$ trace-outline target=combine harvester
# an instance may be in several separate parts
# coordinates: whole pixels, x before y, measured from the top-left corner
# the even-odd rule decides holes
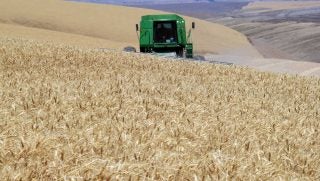
[[[188,32],[188,36],[186,31],[185,20],[181,17],[175,14],[165,14],[161,15],[146,15],[141,17],[140,28],[138,24],[136,24],[136,30],[139,41],[141,53],[149,53],[167,57],[190,58],[198,60],[204,60],[204,56],[194,56],[193,51],[193,44],[191,40],[191,28]],[[123,51],[136,51],[135,47],[126,47]],[[195,29],[195,24],[196,23],[192,22],[192,29]]]
[[[189,31],[187,37],[186,34],[185,20],[181,17],[177,15],[173,14],[169,14],[165,15],[150,15],[142,16],[140,24],[140,34],[139,40],[140,44],[140,52],[145,53],[175,53],[177,57],[186,58],[193,58],[193,45],[190,38],[191,36],[191,28]],[[192,29],[195,29],[195,24],[196,23],[192,22]],[[136,31],[139,32],[139,26],[136,24]]]
[[[204,56],[198,55],[195,56],[193,52],[193,44],[191,38],[191,31],[195,28],[195,24],[196,23],[192,22],[192,26],[187,33],[185,20],[181,17],[175,14],[163,14],[159,15],[146,15],[141,17],[140,26],[140,30],[138,24],[136,24],[136,30],[139,41],[141,53],[149,53],[170,58],[186,58],[195,60],[200,61],[205,61]],[[136,52],[136,49],[133,47],[126,47],[123,51],[130,52]],[[211,63],[219,64],[232,65],[231,63],[214,61],[208,61]]]

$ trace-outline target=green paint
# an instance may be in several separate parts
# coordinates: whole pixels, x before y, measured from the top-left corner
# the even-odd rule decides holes
[[[181,17],[175,14],[165,14],[163,15],[147,15],[141,17],[140,28],[140,52],[157,52],[161,53],[166,52],[176,52],[178,56],[184,56],[184,53],[187,58],[193,58],[193,46],[191,42],[189,42],[190,35],[186,36],[185,20]]]

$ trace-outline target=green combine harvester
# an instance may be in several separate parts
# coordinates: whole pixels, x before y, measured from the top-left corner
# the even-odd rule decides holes
[[[158,54],[166,53],[175,53],[177,57],[188,58],[193,58],[193,45],[191,41],[191,29],[189,30],[187,35],[185,24],[185,20],[181,17],[175,14],[165,14],[161,15],[147,15],[141,17],[140,28],[140,37],[138,33],[140,45],[140,53],[160,53]],[[139,26],[137,23],[136,28],[137,34],[139,31]],[[195,24],[196,23],[192,22],[192,29],[195,29]]]
[[[141,17],[140,26],[136,23],[136,30],[139,41],[141,53],[150,53],[155,54],[161,56],[187,58],[192,59],[196,61],[205,61],[216,64],[233,65],[233,63],[216,61],[207,61],[205,57],[201,55],[194,55],[193,50],[193,44],[191,40],[191,30],[195,28],[195,24],[196,23],[192,22],[192,29],[186,30],[185,20],[181,17],[175,14],[163,14],[159,15],[146,15]],[[129,52],[136,52],[136,48],[129,46],[123,49],[124,51]]]

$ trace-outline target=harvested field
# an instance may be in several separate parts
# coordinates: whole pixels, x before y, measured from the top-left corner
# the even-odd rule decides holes
[[[121,49],[129,44],[122,42],[118,42],[106,39],[99,38],[95,38],[90,36],[86,36],[77,34],[67,33],[62,32],[43,29],[39,28],[35,28],[16,25],[0,23],[0,36],[3,37],[18,38],[16,37],[33,40],[41,42],[53,42],[57,44],[75,46],[85,48],[98,48],[96,47],[118,50],[123,50]]]
[[[294,1],[287,1],[285,2],[252,2],[240,11],[231,13],[228,17],[213,17],[207,20],[217,23],[221,23],[246,35],[263,56],[267,58],[289,59],[299,61],[320,62],[320,46],[319,42],[320,28],[320,1],[307,2],[305,1],[298,2]]]
[[[216,17],[220,17],[233,12],[234,11],[241,10],[241,9],[249,4],[249,2],[224,2],[198,3],[200,2],[192,3],[188,3],[184,2],[186,3],[166,4],[145,4],[131,5],[133,6],[150,9],[161,10],[161,11],[172,12],[198,18],[201,19],[206,19]]]
[[[24,40],[0,38],[0,173],[2,180],[47,180],[51,179],[64,180],[83,180],[130,179],[137,180],[228,179],[256,180],[281,179],[285,180],[302,179],[316,180],[320,178],[320,145],[319,141],[320,79],[257,72],[249,69],[210,64],[162,59],[144,55],[89,49],[82,49]]]
[[[309,8],[320,7],[320,2],[318,1],[303,1],[299,0],[301,1],[279,1],[261,2],[251,2],[247,7],[243,8],[244,10],[257,11],[262,12],[266,11],[285,10],[305,8]]]
[[[5,24],[9,26],[23,26],[16,30],[11,28],[12,33],[26,39],[41,39],[60,43],[68,45],[75,44],[75,36],[79,41],[79,47],[84,45],[82,37],[86,40],[90,42],[90,46],[94,48],[111,48],[122,49],[126,46],[132,45],[138,48],[138,38],[135,29],[135,24],[139,22],[142,15],[151,14],[162,14],[166,12],[136,8],[108,5],[73,2],[68,2],[61,0],[1,0],[0,5],[1,9],[0,14],[0,23]],[[261,57],[257,50],[252,46],[244,35],[236,31],[222,25],[216,24],[193,18],[186,17],[187,29],[191,28],[191,22],[196,22],[196,29],[192,34],[192,39],[194,43],[194,48],[197,53],[208,53],[223,54],[231,49],[236,49],[249,56]],[[5,28],[5,33],[1,33],[3,31],[0,24],[0,34],[6,34],[7,30]],[[26,33],[20,29],[29,28]],[[47,38],[43,38],[43,34],[48,34]],[[66,37],[66,33],[72,36],[70,38]],[[40,29],[43,32],[39,33]]]

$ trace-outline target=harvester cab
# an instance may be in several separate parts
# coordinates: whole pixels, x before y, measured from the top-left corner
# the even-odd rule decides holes
[[[151,15],[141,16],[140,29],[138,24],[136,24],[136,30],[138,35],[140,47],[140,52],[145,53],[170,53],[175,52],[178,57],[193,58],[193,46],[191,38],[191,29],[189,30],[187,35],[185,24],[185,20],[181,17],[175,14],[166,14],[162,15]],[[192,22],[192,29],[195,29],[195,24],[196,23]]]

